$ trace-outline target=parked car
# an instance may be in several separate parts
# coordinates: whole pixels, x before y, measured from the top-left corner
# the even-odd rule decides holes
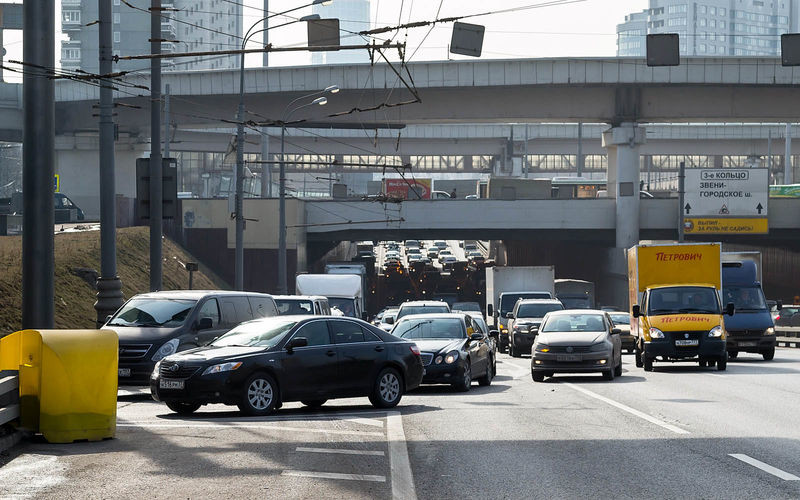
[[[321,296],[281,295],[273,296],[277,307],[278,315],[330,315],[331,311],[327,297]]]
[[[159,363],[149,382],[153,398],[166,403],[170,409],[180,414],[191,414],[204,404],[219,403],[238,406],[243,413],[250,415],[267,415],[287,401],[300,401],[307,406],[319,407],[329,399],[366,396],[376,408],[390,408],[397,405],[406,391],[416,388],[421,382],[423,370],[418,347],[412,342],[394,337],[363,321],[351,318],[295,316],[282,316],[247,322],[235,328],[208,346],[169,356]]]
[[[542,382],[545,377],[551,377],[556,373],[576,373],[601,372],[607,381],[622,375],[622,364],[620,330],[614,326],[608,313],[598,310],[566,310],[547,313],[545,317],[533,345],[531,368],[533,382]]]
[[[422,362],[425,368],[422,384],[450,384],[458,391],[468,391],[475,376],[483,387],[490,385],[494,375],[494,363],[491,344],[488,335],[476,328],[470,316],[462,313],[446,313],[409,316],[398,322],[392,331],[393,335],[403,339],[415,342],[420,349]]]
[[[395,322],[399,321],[402,317],[408,315],[439,313],[450,313],[450,307],[446,302],[440,301],[407,301],[400,305],[395,321]]]
[[[278,316],[277,306],[272,296],[259,293],[190,290],[192,291],[162,291],[136,295],[130,299],[108,320],[103,328],[114,330],[119,337],[119,356],[118,369],[119,385],[146,385],[157,362],[174,353],[206,345],[240,323],[258,318]]]
[[[630,315],[626,312],[613,311],[608,313],[614,325],[614,327],[620,329],[621,348],[625,350],[629,353],[633,353],[635,348],[635,337],[631,334],[630,327]]]
[[[563,303],[556,299],[521,299],[516,302],[513,312],[508,313],[509,325],[509,354],[513,357],[520,357],[524,354],[530,354],[534,340],[537,335],[541,323],[546,314],[552,311],[559,311],[564,309]]]

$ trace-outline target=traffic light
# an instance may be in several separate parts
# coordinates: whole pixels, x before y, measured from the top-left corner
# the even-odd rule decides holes
[[[172,158],[162,158],[162,214],[163,219],[172,219],[176,217],[177,211],[177,174],[176,159]],[[136,186],[137,212],[139,219],[149,219],[150,209],[150,158],[138,158],[136,162]]]

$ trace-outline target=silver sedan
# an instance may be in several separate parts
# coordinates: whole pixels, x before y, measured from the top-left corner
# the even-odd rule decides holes
[[[607,381],[622,375],[622,364],[620,330],[614,327],[608,313],[598,310],[562,310],[548,313],[544,318],[533,345],[531,367],[532,379],[536,382],[542,382],[546,376],[552,377],[556,373],[577,373],[600,372]]]

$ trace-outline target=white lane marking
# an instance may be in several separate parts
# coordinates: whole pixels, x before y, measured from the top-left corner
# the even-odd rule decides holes
[[[388,444],[391,477],[392,493],[393,499],[406,500],[417,500],[413,476],[411,469],[403,426],[401,413],[396,411],[391,411],[387,413],[386,433]]]
[[[320,453],[341,454],[358,455],[381,456],[385,456],[383,451],[362,450],[348,449],[320,448],[297,447],[295,451],[299,452]]]
[[[562,383],[562,384],[586,395],[608,404],[633,415],[677,434],[688,434],[690,432],[670,424],[645,413],[613,400],[571,383]]]
[[[768,473],[786,481],[796,481],[800,480],[800,477],[776,468],[765,463],[743,454],[728,454],[732,457]]]
[[[375,475],[349,474],[340,473],[318,472],[294,470],[285,470],[282,472],[282,476],[304,477],[312,478],[331,479],[354,480],[361,481],[386,482],[385,476]]]
[[[383,428],[384,426],[383,421],[375,419],[359,418],[341,418],[341,420],[348,422]]]
[[[383,437],[383,433],[379,432],[357,431],[353,431],[333,429],[323,429],[290,427],[271,425],[245,424],[195,424],[183,423],[179,424],[165,423],[118,423],[116,427],[147,428],[198,428],[221,429],[258,429],[267,430],[290,431],[339,435],[349,435],[368,436]]]
[[[65,481],[64,473],[66,468],[59,460],[59,456],[54,456],[35,454],[25,454],[13,460],[0,469],[0,498],[17,499],[25,499],[40,496],[44,491]]]

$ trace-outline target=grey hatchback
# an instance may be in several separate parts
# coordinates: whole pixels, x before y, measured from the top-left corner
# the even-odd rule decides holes
[[[533,345],[531,367],[532,379],[536,382],[542,382],[546,376],[552,377],[556,373],[576,373],[601,372],[607,381],[622,375],[622,364],[620,330],[614,327],[612,321],[607,312],[596,310],[566,310],[550,312],[544,318],[538,334]]]

